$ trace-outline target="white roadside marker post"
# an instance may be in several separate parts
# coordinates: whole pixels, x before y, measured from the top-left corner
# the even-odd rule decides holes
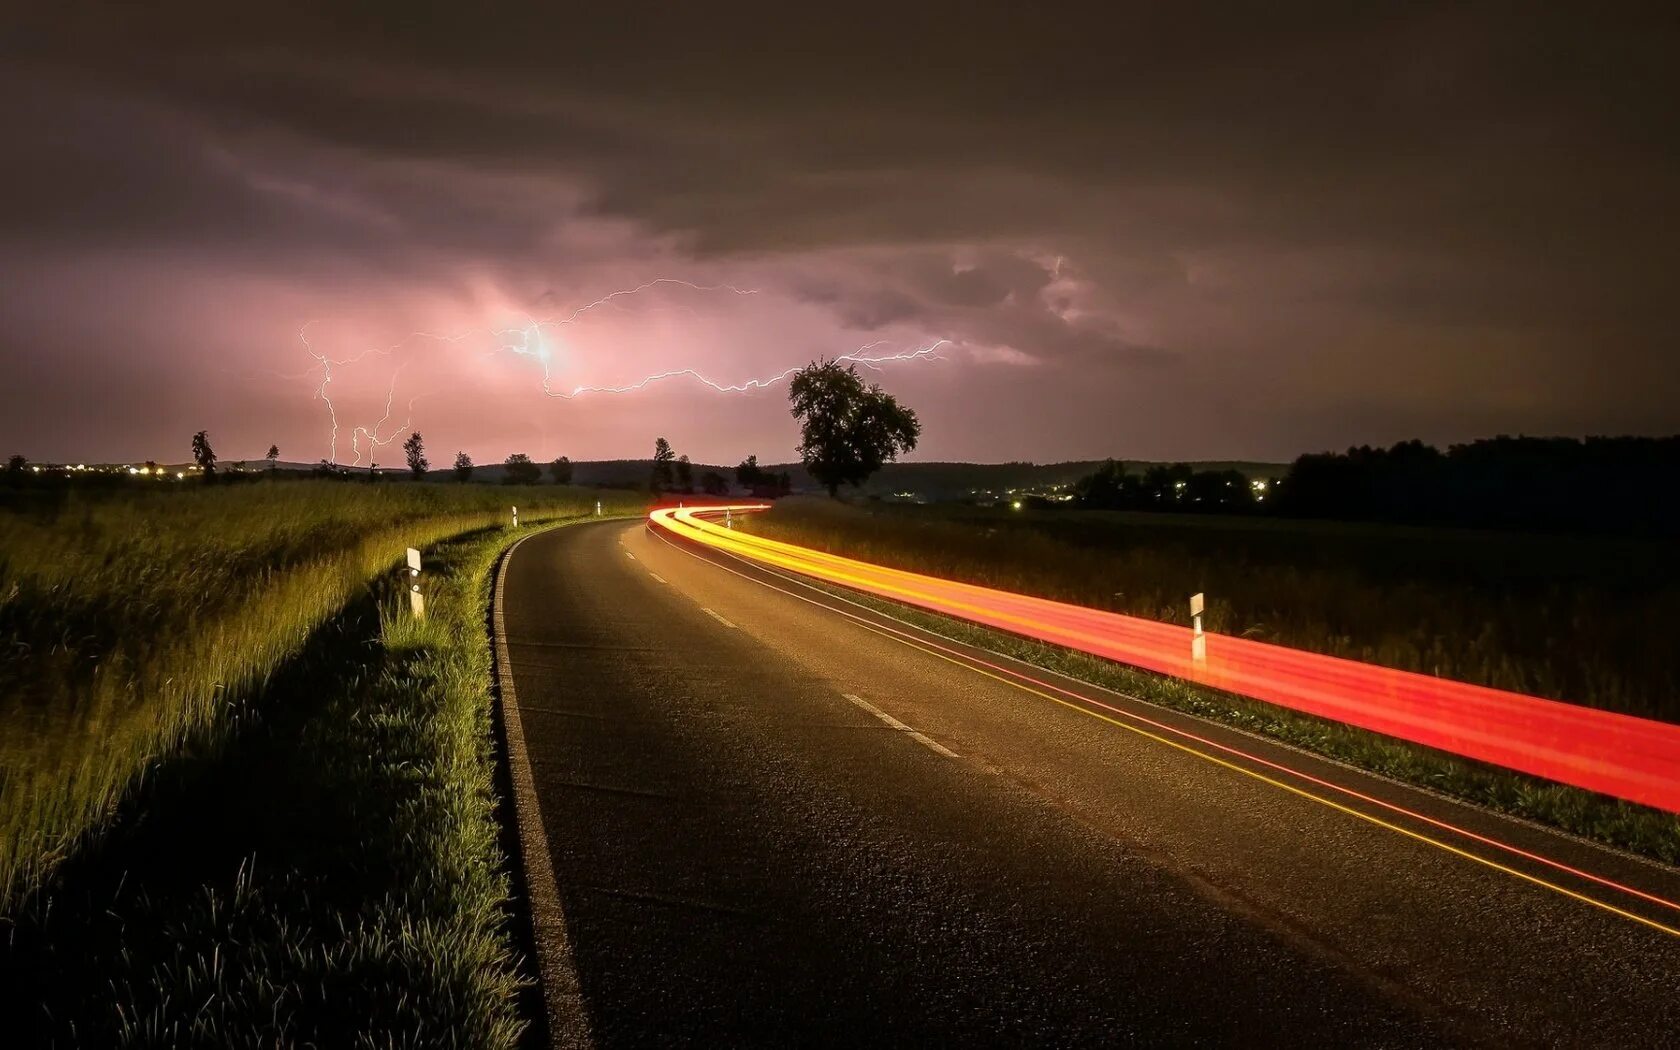
[[[726,528],[733,529],[732,520],[732,516],[730,508],[726,507]]]
[[[518,515],[517,506],[512,506],[512,526],[517,529],[518,526]]]
[[[601,501],[597,500],[595,507],[595,516],[601,516],[602,512],[602,505]]]
[[[1193,636],[1192,641],[1192,658],[1197,663],[1206,664],[1206,639],[1203,629],[1202,619],[1205,605],[1205,598],[1203,593],[1199,592],[1190,597],[1190,608],[1192,619]]]
[[[410,588],[411,610],[415,619],[422,621],[425,617],[425,603],[418,581],[421,571],[421,554],[416,548],[406,548],[406,558],[410,579]]]

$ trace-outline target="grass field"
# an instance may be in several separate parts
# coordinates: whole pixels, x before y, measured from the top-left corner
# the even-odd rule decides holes
[[[854,505],[801,499],[780,501],[770,513],[741,519],[741,526],[760,534],[878,563],[1133,614],[1187,624],[1187,595],[1201,588],[1209,594],[1210,629],[1660,718],[1680,718],[1669,651],[1640,633],[1671,621],[1677,598],[1676,554],[1635,543],[1233,518]],[[1673,863],[1680,863],[1680,817],[1464,760],[1385,737],[889,603],[863,600],[942,633],[1140,697],[1280,739],[1355,765]]]
[[[148,492],[118,491],[30,499],[0,508],[0,822],[0,915],[10,909],[95,830],[148,772],[192,737],[231,723],[236,699],[261,684],[374,578],[394,571],[405,548],[507,522],[508,504],[519,501],[524,524],[592,512],[599,497],[608,512],[642,506],[631,494],[555,488],[295,482]]]
[[[240,711],[215,733],[195,734],[122,803],[110,830],[76,853],[14,917],[0,947],[0,1026],[39,1045],[175,1046],[180,1045],[515,1046],[524,1026],[518,997],[531,991],[513,948],[508,882],[494,809],[489,647],[485,626],[489,569],[513,533],[494,527],[428,550],[428,618],[418,623],[409,614],[401,580],[387,578],[328,621],[263,683],[238,698]]]

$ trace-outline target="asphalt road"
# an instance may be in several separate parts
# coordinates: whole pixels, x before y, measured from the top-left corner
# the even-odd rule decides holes
[[[1680,1030],[1680,937],[1638,920],[1680,928],[1680,910],[1637,893],[1680,901],[1680,873],[1425,794],[1264,741],[1065,680],[927,634],[741,562],[675,545],[638,523],[607,522],[557,530],[525,541],[507,565],[503,628],[523,739],[564,919],[565,943],[595,1044],[806,1045],[826,1044],[1673,1045]]]

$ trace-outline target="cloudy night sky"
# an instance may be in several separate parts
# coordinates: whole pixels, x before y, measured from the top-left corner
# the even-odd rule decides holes
[[[53,5],[9,19],[0,47],[0,453],[72,461],[186,458],[190,433],[207,427],[223,459],[257,458],[275,441],[289,461],[334,455],[320,356],[329,359],[341,463],[367,452],[357,426],[424,433],[433,456],[646,457],[657,434],[701,462],[795,458],[784,386],[730,394],[681,374],[626,393],[557,394],[691,368],[724,387],[772,376],[821,356],[931,353],[868,373],[922,415],[920,459],[1265,458],[1415,437],[1442,443],[1495,434],[1667,433],[1680,429],[1680,366],[1669,308],[1677,267],[1674,25],[1621,21],[1604,7],[1516,17],[1451,6],[1151,5],[1088,16],[1032,4],[992,13],[967,5],[378,5],[347,15],[337,5]]]

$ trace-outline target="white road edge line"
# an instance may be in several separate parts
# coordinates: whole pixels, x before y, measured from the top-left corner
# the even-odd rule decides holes
[[[727,619],[708,607],[702,607],[703,611],[727,628],[736,629],[737,626]]]
[[[943,745],[853,694],[842,694],[843,698],[876,717],[891,728],[909,735],[912,739],[945,757],[955,759],[961,757]]]
[[[492,619],[498,697],[505,730],[515,818],[526,885],[550,1045],[575,1050],[592,1050],[594,1045],[538,801],[515,690],[504,622],[504,599],[508,568],[514,552],[537,532],[521,538],[503,552],[495,578]]]

